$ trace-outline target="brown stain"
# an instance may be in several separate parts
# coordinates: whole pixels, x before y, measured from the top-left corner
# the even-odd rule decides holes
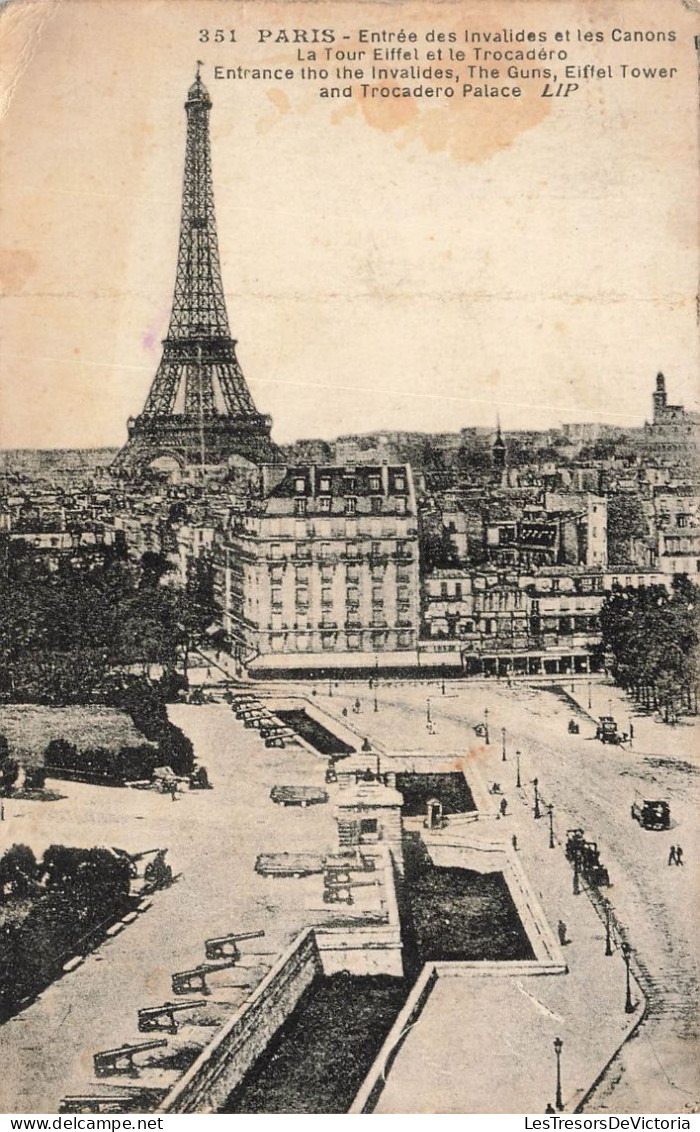
[[[500,64],[501,77],[486,85],[521,86],[521,98],[462,97],[463,82],[483,87],[483,80],[468,78],[466,65],[475,61],[463,39],[464,28],[495,32],[504,28],[501,7],[477,2],[439,4],[426,13],[425,5],[406,0],[394,11],[388,4],[368,2],[358,8],[348,5],[346,17],[341,5],[313,2],[313,27],[328,27],[351,37],[329,45],[349,53],[366,51],[364,59],[350,62],[351,67],[363,66],[365,75],[359,80],[341,79],[334,74],[335,63],[325,59],[325,43],[266,43],[264,47],[247,39],[240,42],[236,62],[248,67],[294,67],[298,77],[282,90],[273,89],[265,92],[280,116],[293,109],[296,114],[311,114],[321,102],[329,112],[330,125],[341,128],[354,120],[361,120],[371,129],[392,137],[398,149],[418,144],[429,154],[443,153],[462,164],[481,162],[515,143],[522,134],[538,126],[552,112],[554,100],[540,98],[541,81],[505,78],[506,64]],[[460,81],[439,79],[396,79],[374,81],[369,77],[374,43],[359,43],[359,27],[372,31],[379,29],[416,31],[417,41],[391,45],[418,49],[420,60],[375,60],[375,65],[396,68],[415,66],[452,69]],[[309,28],[310,0],[291,0],[285,5],[267,4],[261,25],[274,29]],[[438,87],[451,81],[457,90],[451,99],[362,96],[361,83],[373,87]],[[320,98],[320,87],[353,85],[353,98],[340,102]],[[327,81],[300,81],[298,73],[303,66],[329,69]],[[509,22],[531,21],[530,5],[516,1]],[[426,33],[445,34],[453,31],[459,36],[455,44],[426,39]],[[465,62],[447,59],[446,51],[449,46],[468,52]],[[265,133],[280,120],[266,116],[258,122],[258,132]],[[427,60],[427,51],[443,50],[443,60]],[[522,67],[539,65],[523,60]]]
[[[290,108],[290,103],[286,93],[280,88],[270,88],[266,93],[268,98],[275,108],[281,114],[285,114],[289,112]]]
[[[1,249],[0,254],[0,291],[7,295],[15,294],[21,291],[26,283],[37,270],[37,264],[35,258],[27,251],[20,249]]]

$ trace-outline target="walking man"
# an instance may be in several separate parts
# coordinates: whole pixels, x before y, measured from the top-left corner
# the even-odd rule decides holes
[[[678,864],[677,855],[677,851],[676,847],[672,845],[669,852],[668,863],[669,866],[673,864]]]
[[[677,846],[675,852],[675,864],[679,866],[683,866],[683,851],[681,846]]]

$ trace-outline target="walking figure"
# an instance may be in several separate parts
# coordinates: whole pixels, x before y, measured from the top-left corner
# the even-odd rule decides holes
[[[677,855],[677,851],[676,847],[672,845],[669,852],[668,863],[669,866],[673,864],[678,864]]]
[[[505,817],[507,813],[507,802],[506,798],[502,798],[500,805],[500,812],[502,817]]]
[[[513,848],[517,853],[518,847],[517,837],[516,834],[512,834],[512,844]]]
[[[567,937],[567,928],[565,923],[561,920],[559,920],[558,925],[558,936],[560,945],[563,946],[567,945],[570,942]]]
[[[683,851],[681,847],[677,845],[676,850],[676,855],[675,864],[679,866],[683,866]]]

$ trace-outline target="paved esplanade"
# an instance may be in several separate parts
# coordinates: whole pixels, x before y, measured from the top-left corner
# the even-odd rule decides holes
[[[567,829],[582,825],[589,839],[597,842],[614,887],[604,890],[634,950],[633,959],[649,1002],[648,1016],[614,1061],[586,1106],[587,1110],[620,1113],[696,1111],[698,1076],[694,1047],[697,976],[693,953],[698,841],[695,828],[698,803],[697,732],[688,724],[670,728],[647,717],[630,716],[631,705],[617,689],[592,682],[592,715],[613,714],[624,731],[634,722],[633,747],[604,746],[593,738],[594,722],[579,716],[580,735],[567,734],[574,706],[552,691],[484,682],[447,682],[444,696],[437,680],[430,684],[380,684],[376,714],[368,684],[339,686],[329,701],[326,685],[316,685],[322,704],[339,711],[360,695],[363,711],[352,722],[392,750],[466,751],[487,782],[499,781],[509,804],[510,816],[494,825],[517,835],[520,859],[554,929],[559,918],[566,922],[572,942],[563,950],[571,975],[527,980],[501,980],[498,990],[485,979],[449,979],[439,984],[393,1066],[377,1112],[416,1112],[422,1096],[444,1101],[448,1112],[542,1111],[554,1097],[553,1038],[561,1035],[564,1100],[593,1083],[582,1079],[581,1062],[624,1014],[625,986],[620,954],[605,957],[603,926],[590,930],[591,905],[585,895],[572,896],[571,870],[562,853]],[[644,831],[629,815],[636,787],[646,798],[666,798],[671,804],[673,827],[665,832]],[[534,777],[545,802],[551,802],[558,848],[548,850],[548,819],[533,819]],[[666,865],[671,844],[682,844],[686,861],[684,868]],[[487,708],[490,746],[474,735],[473,724],[483,723]],[[575,695],[587,710],[588,682],[579,681]],[[521,749],[521,791],[516,790],[515,749]],[[506,728],[507,762],[502,761],[502,727]],[[426,729],[428,697],[435,735]],[[609,985],[614,966],[618,985]]]
[[[237,1005],[250,993],[231,984],[257,981],[301,928],[318,917],[305,907],[318,901],[312,878],[287,882],[261,877],[253,870],[258,853],[266,851],[328,851],[337,841],[331,807],[286,808],[274,805],[268,796],[274,782],[323,785],[327,761],[297,748],[266,750],[257,732],[245,730],[225,704],[172,707],[170,716],[192,739],[199,760],[208,767],[214,790],[183,793],[174,804],[169,796],[132,789],[115,789],[50,780],[50,785],[66,798],[51,803],[5,799],[5,821],[0,824],[0,853],[12,842],[29,843],[39,855],[53,842],[79,846],[114,845],[132,852],[168,846],[168,861],[180,878],[172,888],[153,895],[151,908],[88,957],[82,965],[47,988],[34,1004],[0,1028],[0,1112],[56,1113],[61,1097],[86,1091],[105,1092],[129,1084],[129,1078],[111,1077],[96,1083],[92,1070],[92,1053],[150,1037],[137,1031],[137,1008],[174,1000],[169,975],[204,962],[204,938],[264,928],[266,937],[241,944],[243,955],[270,951],[261,970],[225,971],[209,980],[213,992],[201,1014],[215,1012],[217,998]],[[212,1031],[186,1025],[182,1039],[201,1042]],[[160,1083],[169,1084],[178,1076],[172,1072]],[[171,1049],[179,1041],[169,1037]]]

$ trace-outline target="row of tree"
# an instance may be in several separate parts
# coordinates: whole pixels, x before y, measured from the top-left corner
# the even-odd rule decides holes
[[[108,927],[131,907],[129,860],[104,849],[77,849],[53,844],[38,863],[31,849],[23,845],[13,845],[0,859],[0,983],[0,1022],[4,1022],[59,975],[67,959],[78,950],[87,953]]]
[[[9,693],[15,701],[55,703],[80,703],[90,699],[108,683],[110,671],[128,666],[156,664],[175,667],[179,650],[200,635],[213,619],[215,611],[210,569],[202,562],[194,564],[185,589],[162,583],[171,566],[162,555],[146,553],[138,566],[113,555],[105,555],[102,562],[63,561],[53,573],[20,543],[11,543],[11,551],[0,555],[0,682],[0,692]]]
[[[47,773],[54,778],[66,777],[113,785],[122,785],[127,782],[151,779],[156,766],[160,765],[160,752],[150,745],[124,746],[116,750],[101,748],[84,748],[80,750],[73,744],[63,739],[55,739],[50,742],[46,748],[44,765]]]
[[[617,683],[648,708],[662,711],[668,721],[684,710],[697,710],[698,648],[698,588],[684,577],[678,577],[670,590],[661,585],[620,589],[606,597],[600,616],[603,649],[612,660],[612,673]]]

